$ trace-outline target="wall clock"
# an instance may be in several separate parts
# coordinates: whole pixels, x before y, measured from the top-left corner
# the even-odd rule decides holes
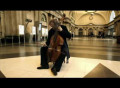
[[[93,16],[91,16],[90,15],[89,20],[92,20],[93,18]]]

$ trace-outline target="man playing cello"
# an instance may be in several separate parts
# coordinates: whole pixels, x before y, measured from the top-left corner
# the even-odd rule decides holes
[[[52,74],[56,76],[57,74],[57,72],[59,72],[61,68],[62,64],[65,59],[66,55],[67,57],[68,51],[67,53],[68,48],[68,44],[67,43],[66,38],[71,38],[71,34],[70,33],[67,29],[66,26],[60,25],[58,27],[59,21],[56,19],[52,19],[49,23],[49,24],[52,28],[49,30],[48,34],[48,38],[46,42],[43,46],[40,51],[42,52],[40,52],[41,54],[41,66],[36,68],[39,69],[49,69],[48,60],[48,58],[46,54],[48,54],[46,52],[48,51],[48,47],[50,44],[51,37],[54,35],[56,27],[57,25],[59,35],[63,38],[64,42],[63,46],[62,44],[61,52],[62,52],[59,57],[55,62],[52,68],[51,67],[51,72],[54,73]]]

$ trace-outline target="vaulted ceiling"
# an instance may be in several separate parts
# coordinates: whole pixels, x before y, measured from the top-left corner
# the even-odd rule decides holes
[[[92,16],[92,19],[90,19],[91,13],[84,10],[80,11],[65,11],[63,12],[67,15],[66,16],[70,18],[71,16],[71,12],[73,17],[75,21],[76,26],[77,25],[86,25],[91,23],[97,25],[102,25],[106,24],[110,22],[110,18],[111,14],[112,11],[106,11],[108,10],[104,11],[98,11],[96,10]],[[120,14],[120,11],[114,11],[116,16]]]

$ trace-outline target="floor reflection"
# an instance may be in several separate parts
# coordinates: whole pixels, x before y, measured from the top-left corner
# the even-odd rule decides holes
[[[70,55],[74,57],[91,58],[97,59],[97,58],[109,60],[115,60],[119,61],[120,55],[119,56],[120,50],[120,45],[116,43],[116,39],[105,39],[93,38],[81,37],[83,38],[79,37],[75,37],[73,40],[68,40],[69,49],[70,53]],[[6,45],[6,46],[4,45],[0,47],[0,59],[10,58],[17,57],[31,56],[40,55],[40,50],[42,42],[38,43],[39,42],[32,44],[24,44],[26,45],[22,44],[20,45],[14,44],[13,46],[11,45]]]

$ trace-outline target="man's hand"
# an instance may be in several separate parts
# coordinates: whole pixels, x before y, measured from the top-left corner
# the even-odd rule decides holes
[[[60,25],[58,28],[59,31],[62,31],[63,30]]]
[[[46,43],[42,43],[40,44],[44,47],[47,46]]]
[[[47,46],[45,42],[43,45],[44,47]]]

